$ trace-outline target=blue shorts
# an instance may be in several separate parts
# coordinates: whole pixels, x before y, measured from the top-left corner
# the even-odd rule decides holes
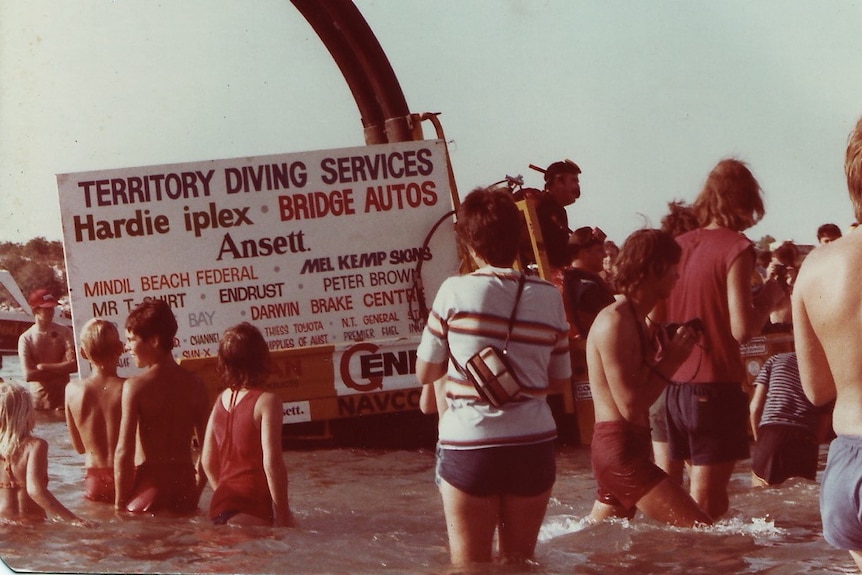
[[[470,495],[481,497],[497,495],[511,495],[527,497],[537,496],[551,489],[555,481],[556,471],[556,457],[554,441],[549,441],[536,444],[463,450],[437,449],[437,476],[456,488]]]
[[[862,436],[839,436],[831,442],[828,454],[826,468],[823,474],[820,496],[820,507],[824,538],[831,545],[844,550],[862,550],[862,510],[859,503],[862,498]]]
[[[675,383],[667,387],[666,406],[669,448],[672,460],[688,460],[694,465],[708,465],[735,461],[748,458],[750,441],[748,434],[749,424],[748,396],[737,383]]]

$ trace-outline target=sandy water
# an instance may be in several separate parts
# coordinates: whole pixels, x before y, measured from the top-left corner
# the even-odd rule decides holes
[[[40,414],[36,434],[50,441],[49,470],[52,492],[88,524],[0,525],[0,556],[12,569],[42,572],[135,573],[376,573],[419,574],[450,573],[443,511],[433,480],[434,454],[432,445],[402,449],[367,447],[333,447],[329,444],[285,450],[284,456],[289,470],[291,504],[300,526],[292,529],[213,527],[204,516],[211,492],[205,489],[199,515],[181,518],[117,515],[111,507],[82,499],[82,457],[73,451],[61,416]],[[658,525],[639,516],[633,521],[614,521],[588,527],[584,521],[593,501],[594,487],[589,465],[589,449],[561,444],[558,450],[558,478],[542,530],[534,564],[523,566],[488,565],[475,571],[482,574],[532,573],[537,575],[556,573],[613,574],[645,573],[710,575],[740,573],[798,574],[856,573],[848,553],[833,549],[822,540],[818,504],[819,485],[803,480],[792,480],[780,488],[752,490],[746,463],[740,463],[731,483],[731,511],[718,525],[698,530],[681,530]],[[7,357],[1,376],[17,376],[15,358]],[[409,427],[402,426],[392,433],[410,434]],[[825,448],[821,452],[821,471],[825,458]]]

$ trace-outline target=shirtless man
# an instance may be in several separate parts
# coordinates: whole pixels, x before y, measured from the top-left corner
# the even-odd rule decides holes
[[[824,538],[833,546],[848,550],[862,571],[862,524],[859,503],[862,492],[862,466],[858,455],[862,452],[862,346],[858,345],[862,321],[862,299],[859,294],[862,283],[862,233],[855,231],[811,252],[802,266],[792,295],[795,342],[802,385],[808,399],[816,406],[825,405],[834,399],[833,427],[837,437],[830,445],[826,469],[823,475],[820,501]],[[857,221],[862,221],[862,118],[850,135],[845,160],[845,170],[850,197]]]
[[[114,477],[114,454],[118,439],[121,416],[121,399],[123,379],[117,375],[117,363],[124,350],[117,328],[112,322],[95,318],[88,321],[82,328],[80,353],[85,360],[89,361],[92,369],[90,376],[81,381],[74,381],[66,386],[66,421],[72,443],[77,452],[85,455],[85,497],[93,501],[111,503],[115,502]]]
[[[38,289],[29,294],[28,301],[36,322],[18,338],[18,353],[23,374],[29,385],[34,398],[34,405],[37,410],[63,410],[65,387],[70,380],[70,375],[77,370],[77,361],[72,330],[53,321],[56,307],[58,303],[54,295],[46,289]]]
[[[649,409],[664,389],[671,376],[692,351],[698,336],[696,330],[685,325],[669,331],[649,321],[648,315],[658,303],[669,295],[678,277],[677,267],[682,250],[671,236],[659,230],[644,229],[634,232],[624,243],[616,263],[616,281],[622,297],[599,312],[587,339],[587,360],[596,421],[591,449],[593,468],[598,487],[596,500],[590,518],[596,522],[612,516],[631,518],[638,509],[651,518],[681,527],[712,523],[709,516],[703,512],[683,488],[651,461]]]
[[[127,349],[138,367],[147,368],[141,374],[125,380],[122,396],[122,418],[115,458],[116,508],[134,512],[172,511],[184,513],[195,510],[206,480],[200,459],[194,465],[192,453],[192,438],[196,435],[199,442],[203,440],[209,410],[205,388],[200,380],[177,364],[171,352],[177,328],[176,320],[168,304],[162,300],[148,300],[134,309],[126,320]],[[137,459],[141,463],[135,468],[136,435],[140,441]]]

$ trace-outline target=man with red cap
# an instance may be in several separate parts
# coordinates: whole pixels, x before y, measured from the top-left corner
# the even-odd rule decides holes
[[[27,298],[35,318],[35,323],[19,337],[18,350],[22,372],[30,386],[36,409],[47,410],[60,410],[64,409],[65,386],[70,380],[70,374],[77,371],[76,353],[72,329],[53,322],[57,299],[47,289],[36,289]]]

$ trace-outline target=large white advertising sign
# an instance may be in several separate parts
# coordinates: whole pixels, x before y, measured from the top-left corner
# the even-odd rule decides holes
[[[121,332],[128,312],[147,298],[165,299],[172,306],[179,323],[176,356],[188,358],[214,356],[222,330],[244,320],[259,326],[273,351],[330,344],[342,349],[351,342],[378,342],[418,336],[425,319],[419,312],[416,270],[420,260],[426,299],[430,301],[444,278],[457,272],[457,252],[451,226],[442,226],[426,248],[422,245],[433,225],[452,209],[443,142],[423,141],[389,145],[57,175],[73,318],[77,335],[85,322],[96,315],[117,322]]]

